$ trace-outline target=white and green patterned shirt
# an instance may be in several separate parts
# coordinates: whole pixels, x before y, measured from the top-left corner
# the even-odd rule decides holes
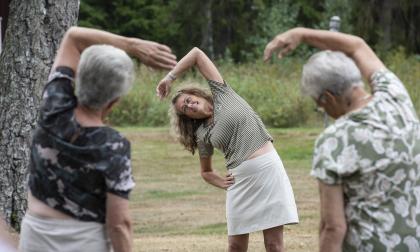
[[[323,132],[316,141],[311,175],[328,184],[341,184],[344,192],[346,221],[348,227],[346,236],[343,246],[343,251],[407,251],[412,252],[420,250],[420,124],[410,98],[405,88],[399,79],[390,70],[381,70],[374,73],[370,79],[374,87],[374,94],[372,100],[362,109],[350,113],[340,118]]]

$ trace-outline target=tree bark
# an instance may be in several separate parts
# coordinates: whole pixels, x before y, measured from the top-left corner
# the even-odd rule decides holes
[[[0,30],[1,30],[1,34],[0,34],[2,39],[0,41],[1,43],[4,39],[5,35],[5,29],[7,26],[7,22],[8,18],[9,8],[8,8],[10,0],[4,0],[0,1],[0,17],[2,18],[1,25],[2,28]]]
[[[213,0],[208,0],[203,2],[202,7],[202,11],[204,15],[205,18],[205,22],[203,22],[201,31],[202,35],[202,39],[200,47],[203,48],[211,59],[214,59],[213,35],[213,31],[212,8],[212,4]]]
[[[36,125],[42,89],[45,83],[56,52],[64,32],[72,25],[76,24],[79,6],[79,0],[32,0],[28,1],[12,0],[9,6],[9,13],[8,24],[2,53],[0,57],[0,210],[7,223],[17,230],[20,230],[20,223],[26,209],[27,183],[28,168],[30,155],[31,132]]]
[[[392,0],[383,0],[382,2],[382,6],[378,11],[379,20],[382,32],[382,38],[380,41],[384,50],[388,50],[391,48],[392,44],[392,39],[391,32],[393,16],[393,4]]]

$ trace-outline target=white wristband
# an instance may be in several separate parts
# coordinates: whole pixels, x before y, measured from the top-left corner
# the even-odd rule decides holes
[[[170,71],[167,75],[167,79],[168,78],[172,81],[176,80],[176,75],[171,72]]]

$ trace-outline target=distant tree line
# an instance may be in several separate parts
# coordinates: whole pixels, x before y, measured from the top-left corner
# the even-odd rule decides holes
[[[205,50],[212,58],[227,58],[232,59],[236,62],[242,62],[259,57],[264,45],[272,36],[293,26],[303,26],[315,28],[328,29],[328,19],[335,14],[342,18],[342,27],[341,31],[362,36],[378,50],[386,51],[401,46],[409,53],[420,53],[420,1],[412,0],[254,0],[188,0],[115,0],[111,1],[95,0],[81,0],[79,21],[79,25],[106,29],[120,34],[154,40],[170,45],[180,56],[194,46],[198,46]]]

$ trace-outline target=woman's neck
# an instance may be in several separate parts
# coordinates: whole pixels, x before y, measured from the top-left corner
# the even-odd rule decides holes
[[[86,127],[97,127],[104,126],[103,120],[103,111],[101,110],[93,110],[81,105],[78,105],[76,109],[75,110],[75,116],[77,121],[81,126]]]
[[[347,109],[347,113],[353,111],[357,110],[363,107],[370,101],[372,96],[362,88],[360,87],[356,87],[351,94],[349,107]]]

